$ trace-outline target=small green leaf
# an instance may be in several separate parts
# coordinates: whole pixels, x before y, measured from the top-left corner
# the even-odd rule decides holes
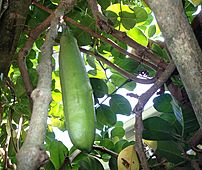
[[[108,93],[108,88],[106,84],[103,80],[95,78],[90,78],[90,82],[92,86],[95,97],[101,98]]]
[[[142,22],[147,20],[148,16],[147,12],[145,11],[146,10],[140,7],[134,7],[133,10],[135,14],[136,18],[136,21],[137,23]]]
[[[118,153],[122,152],[120,151],[125,147],[123,146],[130,142],[126,141],[128,140],[122,139],[118,141],[115,145],[114,151],[117,153]]]
[[[156,32],[156,26],[155,25],[151,25],[148,30],[148,36],[149,38],[153,36]]]
[[[102,140],[101,139],[100,145],[105,147],[111,150],[115,149],[114,148],[114,142],[113,144],[112,140],[106,138]]]
[[[120,138],[124,137],[125,134],[125,130],[121,127],[116,127],[112,129],[111,133],[111,137],[114,138],[116,136]]]
[[[117,117],[116,119],[116,114],[112,112],[111,108],[108,106],[103,104],[101,105],[100,106],[100,107],[96,109],[97,120],[103,124],[103,125],[112,126],[116,123]]]
[[[121,18],[121,21],[125,29],[126,28],[128,30],[134,27],[136,23],[136,18],[134,17],[136,17],[135,13],[130,13],[125,11],[121,11],[119,14]]]
[[[120,23],[120,21],[118,21],[118,16],[115,12],[111,11],[105,11],[105,13],[104,13],[108,19],[112,22],[114,27],[118,26]],[[103,1],[104,0],[102,0],[102,1]]]
[[[109,103],[113,112],[117,114],[121,114],[129,116],[131,113],[132,109],[130,104],[128,100],[124,97],[118,94],[115,94],[114,96],[113,94],[109,102]]]

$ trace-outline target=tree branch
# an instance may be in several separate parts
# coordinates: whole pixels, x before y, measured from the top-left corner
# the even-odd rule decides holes
[[[84,48],[80,48],[80,51],[95,57],[97,60],[101,61],[109,66],[118,72],[125,77],[129,79],[134,81],[135,82],[143,84],[151,84],[155,82],[156,80],[156,78],[147,79],[143,79],[137,78],[137,75],[132,74],[124,70],[116,65],[112,63],[108,60],[99,54],[85,49]]]
[[[33,44],[40,34],[49,26],[51,21],[53,17],[53,15],[51,15],[39,25],[37,27],[30,31],[29,37],[24,45],[24,47],[19,51],[17,61],[18,61],[18,65],[23,79],[26,91],[28,96],[30,97],[31,93],[33,90],[33,89],[29,76],[26,66],[26,63],[25,63],[27,55],[29,54],[30,49],[31,49]]]
[[[171,62],[167,67],[166,69],[160,76],[151,88],[144,93],[140,96],[138,102],[133,110],[133,113],[135,113],[135,138],[136,142],[135,144],[135,148],[138,154],[139,158],[139,159],[141,162],[142,167],[144,170],[148,170],[149,168],[148,164],[144,151],[142,140],[143,124],[142,117],[142,113],[146,104],[148,101],[152,96],[167,80],[175,69],[175,66],[173,62]]]
[[[124,42],[130,46],[131,47],[135,49],[135,52],[136,56],[141,56],[147,61],[156,65],[157,67],[162,68],[164,69],[167,65],[163,60],[153,53],[147,48],[139,44],[129,37],[125,33],[115,29],[107,22],[107,18],[100,12],[98,8],[97,1],[95,0],[88,0],[88,2],[94,17],[96,21],[98,27],[102,30],[109,34],[110,34],[118,40]]]
[[[93,149],[98,150],[102,152],[106,153],[116,158],[118,157],[118,153],[112,151],[102,146],[93,145]]]
[[[159,69],[158,68],[158,64],[154,63],[156,64],[151,63],[150,61],[145,59],[142,55],[138,55],[131,53],[130,53],[126,50],[119,46],[111,40],[105,37],[104,36],[97,33],[89,28],[85,26],[80,24],[72,19],[66,16],[64,16],[64,19],[65,21],[70,23],[80,29],[88,33],[92,36],[96,38],[99,38],[100,40],[109,44],[116,49],[121,53],[124,55],[128,55],[131,58],[154,69],[155,70]],[[52,13],[52,10],[48,9],[50,8],[45,7],[42,5],[34,1],[33,4],[42,9],[46,11],[47,12]],[[131,40],[134,42],[136,41]],[[165,68],[164,65],[163,68]]]
[[[37,87],[32,93],[31,96],[33,100],[33,109],[29,129],[24,143],[22,147],[17,155],[17,164],[18,162],[17,170],[36,170],[42,165],[46,163],[48,159],[48,155],[46,153],[42,148],[44,141],[47,123],[47,119],[49,104],[51,101],[51,91],[52,69],[51,57],[52,55],[52,48],[55,42],[55,39],[57,35],[58,24],[59,22],[59,18],[64,15],[66,8],[68,11],[72,9],[75,3],[75,0],[68,1],[62,0],[56,10],[55,10],[53,19],[52,19],[50,28],[46,37],[46,39],[41,49],[42,57],[40,62],[38,66],[38,71],[39,77]]]

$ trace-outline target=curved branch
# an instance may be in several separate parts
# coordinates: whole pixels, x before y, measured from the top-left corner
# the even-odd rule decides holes
[[[111,40],[105,37],[104,36],[97,33],[89,28],[85,26],[80,24],[72,19],[66,16],[64,16],[64,20],[67,22],[71,23],[71,24],[76,26],[78,28],[88,33],[92,36],[96,38],[99,38],[100,40],[109,44],[116,49],[121,53],[124,55],[128,55],[131,58],[154,69],[155,70],[159,69],[158,68],[158,64],[150,62],[149,60],[145,60],[145,58],[141,56],[143,55],[138,55],[131,53],[130,53],[126,50],[119,46]],[[38,7],[42,9],[47,12],[51,13],[54,12],[50,9],[34,1],[33,0],[33,4]],[[131,40],[134,42],[136,41]]]
[[[142,140],[143,125],[142,118],[142,113],[146,104],[148,101],[152,96],[167,80],[175,69],[175,66],[173,62],[170,62],[170,63],[165,70],[160,76],[151,88],[144,93],[140,96],[138,102],[133,110],[133,113],[135,113],[135,140],[136,138],[135,148],[138,154],[139,158],[141,162],[142,167],[144,170],[148,170],[149,168],[148,164],[144,151]]]
[[[82,48],[80,48],[80,51],[90,55],[95,56],[96,59],[100,61],[101,61],[109,66],[120,73],[122,75],[130,80],[132,80],[138,83],[145,84],[151,84],[155,82],[156,80],[156,78],[147,79],[143,79],[137,78],[137,75],[132,74],[124,70],[116,65],[112,63],[108,60],[99,54]]]
[[[24,47],[19,51],[17,60],[18,62],[19,69],[21,73],[24,83],[27,94],[30,98],[31,93],[33,90],[33,89],[29,76],[26,66],[25,60],[27,56],[29,53],[30,49],[31,49],[34,42],[43,31],[49,26],[52,19],[53,19],[53,15],[51,15],[39,25],[30,32],[29,37],[24,45]]]
[[[131,47],[135,49],[135,52],[137,56],[143,56],[145,60],[150,62],[154,64],[158,67],[165,69],[165,68],[167,65],[164,61],[155,54],[153,53],[147,48],[139,44],[129,37],[125,33],[115,29],[107,22],[107,18],[100,12],[98,8],[97,1],[95,0],[88,0],[88,2],[94,17],[96,21],[98,27],[102,30],[109,34],[110,34],[118,40],[124,42],[130,46]]]

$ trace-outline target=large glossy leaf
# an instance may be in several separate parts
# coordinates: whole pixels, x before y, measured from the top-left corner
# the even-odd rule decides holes
[[[55,140],[51,142],[49,149],[50,155],[50,159],[53,164],[55,168],[55,169],[59,169],[60,167],[63,163],[66,156],[68,156],[68,150],[64,144],[62,142]]]
[[[130,115],[132,110],[131,106],[128,100],[124,97],[118,94],[113,94],[115,95],[112,95],[110,100],[109,103],[113,112],[117,114]]]
[[[89,156],[83,159],[84,160],[79,161],[79,166],[78,170],[104,170],[104,169],[101,163],[95,158]]]
[[[170,94],[161,94],[163,95],[157,96],[156,99],[155,97],[153,101],[154,105],[153,105],[156,110],[160,112],[169,113],[173,113],[172,105],[171,104],[172,98]]]
[[[116,123],[117,117],[116,119],[116,114],[112,112],[111,108],[108,106],[103,104],[101,105],[100,106],[100,107],[96,109],[96,111],[97,121],[101,122],[103,125],[112,126]]]
[[[95,78],[90,78],[90,82],[92,86],[95,97],[101,98],[102,97],[108,93],[108,88],[106,84],[103,80]]]
[[[118,169],[123,170],[139,170],[139,161],[135,150],[134,145],[130,145],[132,146],[129,146],[124,149],[119,153],[118,160],[117,159],[118,163]]]
[[[157,149],[156,151],[158,155],[165,158],[170,162],[174,163],[178,163],[184,161],[184,157],[183,157],[182,153],[179,148],[183,146],[179,146],[181,145],[173,141],[158,141],[157,144]]]
[[[144,127],[143,134],[143,138],[149,140],[169,140],[174,139],[176,132],[175,128],[168,122],[158,117],[151,117],[149,118],[144,120],[143,123]]]

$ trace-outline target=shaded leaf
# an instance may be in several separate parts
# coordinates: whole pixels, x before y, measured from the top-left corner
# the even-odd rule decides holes
[[[78,170],[104,170],[104,169],[101,163],[95,158],[89,156],[85,158],[80,161],[79,162],[79,166]]]
[[[51,142],[49,149],[50,155],[50,159],[53,164],[55,168],[55,169],[59,169],[60,167],[63,163],[66,156],[68,156],[68,150],[62,142],[55,140]]]
[[[156,151],[158,155],[164,157],[170,162],[174,163],[178,163],[184,161],[183,155],[180,151],[179,148],[181,147],[177,145],[179,145],[179,144],[173,141],[158,141],[157,144],[157,149]]]
[[[109,106],[103,104],[101,105],[100,106],[100,107],[96,109],[96,111],[97,121],[98,121],[105,125],[109,126],[113,126],[116,122],[117,118],[116,119],[116,114],[114,114]]]
[[[125,135],[125,131],[122,127],[118,126],[119,127],[116,127],[111,130],[111,134],[112,138],[116,136],[120,138],[124,137]]]
[[[108,88],[106,84],[103,80],[95,78],[90,78],[90,82],[92,86],[95,97],[102,98],[100,97],[104,97],[104,95],[108,93]]]
[[[127,116],[131,114],[132,110],[131,106],[128,100],[124,97],[118,94],[113,94],[115,95],[112,95],[110,100],[109,103],[113,112],[117,114],[120,114],[127,115]]]
[[[172,105],[171,104],[172,98],[170,94],[163,94],[159,96],[158,96],[155,98],[153,100],[154,105],[153,105],[156,110],[160,112],[169,113],[173,113]]]
[[[149,118],[144,120],[143,123],[144,127],[143,134],[143,138],[149,140],[169,140],[174,139],[173,136],[174,136],[176,132],[174,127],[168,122],[158,117],[151,117]]]

